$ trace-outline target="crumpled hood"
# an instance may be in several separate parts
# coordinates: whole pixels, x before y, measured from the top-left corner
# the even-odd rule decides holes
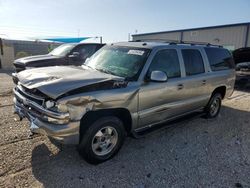
[[[122,81],[125,79],[118,77],[100,72],[92,69],[80,67],[66,66],[54,66],[52,67],[48,67],[33,69],[26,70],[21,72],[17,74],[19,81],[23,86],[29,89],[37,89],[48,96],[54,99],[70,91],[86,86],[93,84],[104,82],[112,80]]]
[[[20,58],[14,61],[14,64],[21,64],[26,65],[30,64],[30,62],[42,61],[46,61],[51,60],[58,59],[61,57],[51,55],[49,54],[45,54],[47,55],[42,55],[30,56],[22,58]]]

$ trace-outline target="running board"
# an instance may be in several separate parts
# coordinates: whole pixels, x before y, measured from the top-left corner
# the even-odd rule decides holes
[[[205,113],[203,112],[193,112],[193,113],[186,115],[180,117],[172,120],[167,120],[167,121],[152,125],[153,126],[148,126],[142,129],[135,131],[137,130],[132,131],[132,133],[133,137],[138,138],[144,137],[145,136],[151,133],[153,133],[157,131],[161,131],[161,130],[170,128],[178,125],[178,123],[182,122],[189,121],[198,117],[201,117],[205,115]]]

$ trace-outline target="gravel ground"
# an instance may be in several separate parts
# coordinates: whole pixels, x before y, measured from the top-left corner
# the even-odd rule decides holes
[[[10,74],[0,73],[0,168],[0,187],[138,187],[138,188],[149,187],[250,187],[250,91],[245,90],[241,91],[235,91],[230,100],[224,101],[220,115],[215,119],[209,120],[201,118],[192,118],[178,123],[170,128],[157,131],[139,139],[127,138],[123,147],[116,157],[102,164],[95,166],[88,164],[80,158],[74,146],[62,146],[51,142],[47,137],[39,135],[29,139],[29,123],[25,120],[16,122],[12,113],[12,96],[11,92],[12,86]]]

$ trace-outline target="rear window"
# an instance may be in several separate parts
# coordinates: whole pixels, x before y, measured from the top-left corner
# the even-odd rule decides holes
[[[234,62],[232,57],[229,51],[225,49],[215,48],[205,48],[206,53],[209,61],[210,66],[212,71],[218,71],[223,70],[230,69],[234,68]]]
[[[183,51],[182,49],[182,54],[184,62],[186,73],[187,76],[189,76],[203,73],[205,72],[204,67],[204,65],[202,57],[199,51],[200,50],[190,49],[184,49]]]

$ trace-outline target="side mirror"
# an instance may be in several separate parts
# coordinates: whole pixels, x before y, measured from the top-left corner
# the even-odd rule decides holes
[[[168,78],[167,77],[166,73],[162,71],[152,71],[150,75],[150,79],[151,81],[160,82],[166,82]]]
[[[74,60],[78,60],[80,57],[80,53],[78,52],[73,52],[73,53],[68,56],[68,57],[73,59]]]

